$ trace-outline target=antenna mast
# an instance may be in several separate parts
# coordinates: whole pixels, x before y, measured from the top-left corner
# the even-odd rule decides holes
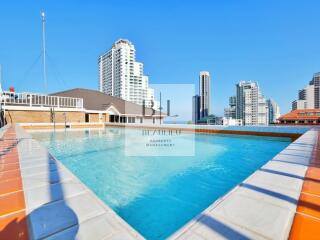
[[[2,93],[2,66],[0,63],[0,90]]]
[[[47,76],[46,59],[46,43],[45,26],[46,21],[45,16],[45,11],[41,12],[42,24],[42,43],[43,51],[42,49],[43,61],[43,78],[44,82],[45,92],[47,92]]]

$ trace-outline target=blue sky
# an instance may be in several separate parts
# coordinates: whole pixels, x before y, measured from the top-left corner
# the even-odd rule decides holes
[[[212,74],[212,104],[214,113],[221,114],[228,103],[228,97],[235,93],[235,83],[241,80],[254,80],[258,81],[264,95],[274,99],[278,102],[283,113],[290,110],[292,100],[296,99],[298,89],[303,88],[312,77],[313,73],[320,71],[320,20],[319,15],[320,1],[276,0],[259,0],[189,1],[177,0],[145,1],[141,0],[129,1],[77,0],[59,1],[55,0],[19,1],[1,1],[0,8],[0,61],[3,71],[3,88],[14,86],[17,91],[44,92],[44,86],[41,73],[41,62],[39,58],[41,51],[41,25],[40,12],[45,9],[47,16],[48,85],[48,93],[68,88],[81,87],[96,89],[98,84],[98,72],[97,59],[100,54],[109,49],[113,42],[119,38],[127,38],[135,44],[138,60],[144,63],[146,74],[150,76],[150,84],[167,83],[197,84],[199,71],[206,70]]]

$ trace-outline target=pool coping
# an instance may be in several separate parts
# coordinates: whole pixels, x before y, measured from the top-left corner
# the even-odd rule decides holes
[[[319,146],[316,145],[320,143],[320,128],[312,128],[300,137],[254,173],[244,181],[212,204],[205,210],[169,237],[171,239],[216,239],[235,238],[248,239],[252,238],[257,239],[285,239],[304,232],[301,221],[301,213],[297,209],[297,205],[299,208],[299,199],[304,192],[305,177],[309,170],[309,168],[318,164],[314,159],[319,159]],[[57,166],[63,172],[68,173],[75,179],[74,183],[86,188],[88,194],[111,215],[113,220],[116,220],[117,224],[109,225],[108,229],[117,229],[119,234],[121,228],[126,235],[121,235],[122,238],[145,239],[141,235],[120,217],[104,203],[59,161],[50,155]],[[22,163],[31,158],[35,163],[45,156],[38,152],[34,156],[33,151],[20,151],[24,148],[19,142],[17,148],[19,155],[20,168],[22,169],[21,176],[23,184],[23,190],[27,189],[30,184],[24,181],[27,177],[23,172],[26,167]],[[15,127],[18,141],[29,141],[29,144],[38,146],[41,145],[20,127],[17,124]],[[93,224],[88,224],[87,220],[81,222],[77,230],[80,234],[79,239],[89,233],[95,231],[104,230],[95,228]],[[27,216],[34,208],[31,203],[30,196],[24,192]],[[67,231],[59,232],[66,234],[73,234],[74,226]],[[273,184],[274,175],[281,173],[283,174],[276,177],[279,184]],[[1,129],[0,135],[5,133],[11,126]],[[299,154],[300,156],[289,157],[291,153]],[[86,223],[85,230],[81,230],[82,223]],[[28,224],[29,232],[31,223],[28,216]],[[257,218],[258,213],[262,213],[263,217]],[[298,177],[295,181],[291,181],[293,176]],[[268,216],[270,220],[270,214],[272,221],[266,222]],[[30,239],[33,239],[32,232],[31,228]],[[273,230],[274,225],[280,226]],[[43,146],[41,150],[48,151]],[[29,152],[32,156],[25,156]],[[252,222],[245,222],[248,218]],[[242,207],[246,211],[240,211]],[[120,236],[108,236],[111,238]],[[263,225],[262,229],[258,225]],[[280,197],[284,199],[275,199]],[[300,229],[296,232],[294,229]],[[91,229],[87,226],[94,227]],[[256,187],[252,187],[255,183]],[[277,209],[276,214],[274,209]]]
[[[76,236],[79,239],[144,239],[141,235],[101,200],[58,160],[48,152],[47,148],[44,147],[29,134],[19,126],[17,125],[5,128],[3,135],[6,135],[7,131],[14,131],[17,144],[14,148],[17,153],[18,166],[20,173],[20,189],[13,190],[13,194],[17,191],[20,193],[19,198],[9,199],[13,203],[7,202],[8,205],[25,204],[19,207],[19,211],[23,211],[23,216],[16,217],[16,210],[0,216],[0,230],[3,226],[3,231],[0,231],[0,239],[9,235],[13,238],[30,239],[72,239]],[[0,200],[2,204],[3,196],[0,192]]]
[[[268,126],[233,126],[211,125],[204,125],[182,124],[148,124],[126,123],[110,123],[106,122],[88,123],[67,123],[69,129],[84,128],[92,128],[115,127],[142,128],[147,129],[158,129],[179,130],[183,132],[191,132],[205,134],[222,134],[245,135],[265,136],[274,137],[284,137],[291,138],[292,142],[298,138],[307,131],[313,127],[311,126]],[[65,123],[19,123],[19,125],[25,129],[54,129],[52,128],[61,129],[65,129]],[[297,131],[298,128],[301,131]]]
[[[306,192],[320,199],[320,170],[313,174],[313,180],[319,181],[317,186],[316,184],[306,186],[306,177],[311,167],[320,166],[320,128],[316,127],[308,131],[304,134],[238,185],[213,203],[201,213],[192,219],[185,225],[170,236],[169,239],[242,239],[300,239],[308,234],[309,237],[319,236],[320,232],[320,207],[315,207],[314,199],[301,201],[302,196]],[[313,210],[311,216],[305,216],[306,211],[309,215],[311,210]],[[313,208],[310,210],[309,204],[313,204]],[[312,220],[313,225],[309,226]]]

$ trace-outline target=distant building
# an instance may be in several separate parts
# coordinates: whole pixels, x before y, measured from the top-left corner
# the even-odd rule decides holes
[[[277,123],[277,120],[280,116],[280,108],[278,104],[273,100],[272,99],[268,99],[267,101],[269,114],[268,113],[269,119],[269,124],[272,124]]]
[[[226,126],[239,126],[243,125],[242,119],[227,118],[225,117],[221,120],[223,121],[223,125]]]
[[[294,110],[282,116],[278,119],[279,123],[279,124],[294,125],[319,125],[320,123],[320,109],[296,109],[298,110]]]
[[[210,115],[204,118],[201,118],[198,122],[198,124],[209,125],[222,125],[223,123],[223,119],[222,117],[216,116],[212,114],[213,115]]]
[[[265,98],[261,93],[257,82],[245,81],[240,81],[236,86],[237,91],[236,100],[236,119],[242,119],[244,125],[268,125],[269,122],[267,102]]]
[[[154,106],[154,110],[158,105],[154,98],[154,90],[149,87],[149,81],[148,76],[145,76],[143,72],[143,64],[139,62],[136,62],[135,51],[134,45],[129,41],[124,39],[120,39],[113,44],[111,49],[99,57],[98,61],[99,65],[99,91],[107,94],[111,96],[118,97],[124,100],[141,105],[145,102],[145,106],[150,107]]]
[[[211,114],[211,80],[209,72],[205,71],[201,71],[203,72],[200,72],[199,80],[200,100],[200,118],[205,118]]]
[[[307,86],[303,89],[299,90],[298,99],[299,100],[294,100],[292,103],[292,110],[301,109],[319,109],[320,107],[320,71],[319,73],[315,73],[311,81],[310,81],[308,86]]]
[[[231,96],[229,99],[229,107],[224,109],[224,117],[228,119],[230,118],[235,119],[236,119],[236,100],[237,100],[236,96]]]
[[[193,95],[192,102],[192,122],[193,124],[197,124],[200,119],[200,97],[199,95],[195,95],[194,97]]]

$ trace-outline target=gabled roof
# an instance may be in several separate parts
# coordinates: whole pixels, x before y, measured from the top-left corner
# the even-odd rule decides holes
[[[279,119],[280,120],[315,120],[320,119],[320,109],[297,109],[281,116]]]
[[[65,90],[67,91],[57,92],[49,95],[56,96],[63,96],[68,97],[83,98],[83,105],[86,110],[106,111],[111,106],[115,107],[119,113],[124,114],[131,114],[142,115],[143,111],[143,106],[130,102],[124,100],[119,98],[108,95],[99,91],[89,89],[75,88],[76,89]],[[145,115],[152,115],[152,108],[145,108]],[[158,115],[161,113],[157,110],[154,115]]]

